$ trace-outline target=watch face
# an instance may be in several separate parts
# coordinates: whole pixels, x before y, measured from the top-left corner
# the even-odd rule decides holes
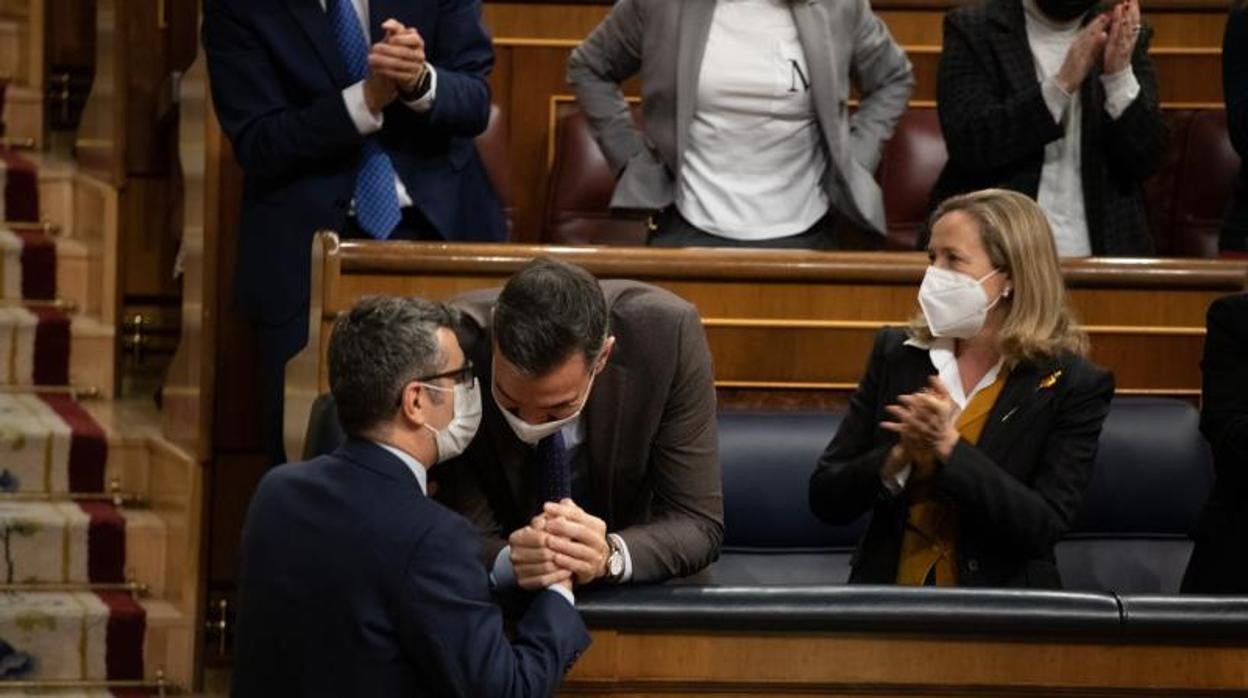
[[[623,555],[617,550],[613,550],[608,559],[608,570],[611,576],[616,577],[623,573]]]

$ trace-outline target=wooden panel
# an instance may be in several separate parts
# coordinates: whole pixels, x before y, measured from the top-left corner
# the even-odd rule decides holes
[[[118,185],[124,180],[125,121],[126,117],[124,96],[127,77],[127,64],[119,59],[120,47],[126,41],[122,30],[120,6],[126,0],[98,0],[96,11],[96,42],[95,75],[90,95],[85,106],[75,144],[75,158],[82,167],[96,176]]]
[[[592,632],[593,643],[572,669],[559,694],[564,696],[799,695],[947,696],[952,695],[1001,696],[1193,696],[1242,691],[1248,684],[1248,647],[1199,647],[1160,643],[1062,640],[1029,637],[1004,639],[890,634],[838,634],[635,632],[604,629]]]
[[[146,297],[149,301],[167,298],[176,299],[179,294],[179,284],[172,274],[179,241],[176,235],[173,217],[173,185],[167,177],[131,176],[121,196],[121,258],[124,264],[122,283],[123,296],[127,301],[136,296]]]
[[[224,136],[216,126],[209,102],[206,63],[202,58],[190,67],[181,83],[181,150],[182,180],[178,210],[182,228],[182,322],[180,347],[172,362],[163,393],[164,430],[167,436],[202,462],[210,462],[212,449],[211,417],[215,390],[215,357],[218,275],[215,242],[219,233],[219,217],[208,209],[218,204],[222,193],[220,176],[231,165],[222,151]]]
[[[587,5],[567,3],[533,3],[521,5],[508,3],[489,2],[484,5],[484,20],[495,38],[559,38],[580,41],[593,29],[609,11],[609,2]],[[1154,46],[1211,47],[1220,46],[1227,5],[1216,1],[1201,9],[1170,7],[1158,0],[1150,0],[1144,8],[1143,20],[1155,29]],[[883,19],[896,40],[903,44],[940,44],[942,20],[946,11],[958,4],[954,2],[925,3],[873,1],[873,9]]]
[[[644,248],[567,248],[494,245],[442,245],[415,243],[340,243],[328,236],[317,253],[310,324],[311,342],[288,369],[286,430],[289,448],[300,446],[310,400],[329,386],[323,353],[332,320],[362,295],[378,293],[445,299],[467,290],[499,285],[519,266],[538,254],[549,254],[584,266],[601,278],[636,278],[662,286],[692,302],[700,311],[715,362],[717,386],[735,392],[740,405],[743,392],[768,393],[812,393],[816,405],[853,389],[865,363],[874,331],[887,324],[902,324],[916,312],[915,293],[927,263],[923,255],[911,253],[827,253],[788,251],[651,250]],[[1120,393],[1192,397],[1198,396],[1205,307],[1216,297],[1246,288],[1248,264],[1199,260],[1075,260],[1064,265],[1072,303],[1093,338],[1093,358],[1114,371]]]

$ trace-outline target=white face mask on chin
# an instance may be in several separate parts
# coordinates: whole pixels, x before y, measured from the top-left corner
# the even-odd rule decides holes
[[[492,395],[508,425],[520,440],[529,445],[535,445],[542,439],[554,433],[578,418],[583,410],[593,386],[597,374],[596,370],[591,376],[580,404],[574,413],[561,419],[536,425],[528,423],[502,406],[499,400],[496,385],[492,383]]]
[[[978,280],[966,275],[930,265],[927,269],[918,294],[918,300],[932,334],[937,337],[965,339],[977,335],[982,328],[988,313],[1009,291],[1004,292],[991,302],[981,284],[1001,271],[996,269]]]
[[[454,410],[452,420],[441,430],[426,424],[422,425],[434,433],[437,450],[436,462],[441,463],[460,455],[472,440],[478,429],[482,413],[482,405],[478,382],[475,377],[471,385],[460,383],[451,388],[447,388],[426,383],[420,383],[426,388],[441,392],[453,392]]]

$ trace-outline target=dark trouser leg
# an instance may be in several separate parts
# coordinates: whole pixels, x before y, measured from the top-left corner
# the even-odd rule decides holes
[[[299,336],[299,325],[306,325],[308,320],[306,310],[282,325],[254,325],[258,371],[262,445],[273,466],[287,461],[283,433],[285,368],[287,361],[300,349],[293,338]]]

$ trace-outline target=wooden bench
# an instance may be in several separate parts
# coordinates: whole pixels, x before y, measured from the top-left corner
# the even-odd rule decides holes
[[[340,240],[326,232],[313,241],[313,279],[309,315],[309,344],[287,367],[286,434],[289,454],[300,454],[311,400],[328,389],[326,341],[336,315],[367,294],[417,295],[442,301],[466,290],[501,285],[510,274],[535,255],[548,255],[583,266],[601,278],[633,278],[662,286],[689,300],[700,309],[715,364],[721,407],[836,407],[853,390],[866,362],[873,333],[884,325],[903,323],[916,312],[915,295],[928,260],[919,253],[831,253],[796,251],[659,250],[646,248],[560,247],[496,244],[377,243]],[[1089,259],[1065,262],[1065,272],[1074,305],[1092,338],[1094,360],[1114,370],[1119,394],[1171,396],[1195,400],[1199,395],[1205,309],[1213,299],[1248,287],[1248,264],[1227,261]]]

